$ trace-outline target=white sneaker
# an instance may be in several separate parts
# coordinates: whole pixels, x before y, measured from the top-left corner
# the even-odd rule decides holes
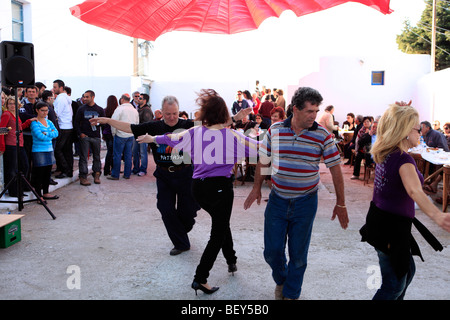
[[[141,177],[146,175],[146,173],[144,172],[139,172],[138,175],[139,176]]]
[[[351,180],[359,180],[359,176],[354,176],[354,174],[351,178]]]

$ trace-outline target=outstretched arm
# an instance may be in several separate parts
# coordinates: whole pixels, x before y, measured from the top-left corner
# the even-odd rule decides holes
[[[109,124],[110,126],[115,128],[121,131],[129,133],[132,133],[131,127],[130,123],[116,120],[110,118],[104,117],[99,117],[97,118],[93,118],[89,119],[89,121],[91,125],[104,124]]]

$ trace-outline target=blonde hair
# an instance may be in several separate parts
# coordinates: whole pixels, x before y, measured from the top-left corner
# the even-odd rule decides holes
[[[6,111],[7,109],[7,108],[9,101],[13,101],[15,106],[15,96],[7,96],[5,101],[5,105],[2,108],[3,111]],[[22,105],[19,100],[18,103],[18,108],[19,110],[22,106]]]
[[[6,105],[6,101],[7,97],[8,97],[4,91],[1,91],[1,97],[5,99],[5,103]],[[2,111],[5,111],[5,107],[2,103],[1,107]]]
[[[371,153],[374,159],[375,163],[379,164],[383,162],[390,153],[400,148],[400,149],[406,138],[415,125],[419,123],[419,115],[416,109],[410,106],[401,106],[393,103],[384,113],[378,123],[376,141],[371,149]]]

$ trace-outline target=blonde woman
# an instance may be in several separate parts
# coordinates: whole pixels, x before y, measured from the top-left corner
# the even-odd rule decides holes
[[[6,98],[5,105],[6,109],[2,114],[0,118],[0,128],[9,127],[12,129],[5,135],[0,135],[0,155],[3,154],[4,178],[5,186],[8,186],[8,192],[10,197],[18,197],[17,183],[12,183],[8,184],[15,176],[19,168],[17,166],[17,155],[16,132],[16,120],[15,97],[11,96]],[[26,176],[29,169],[27,157],[23,144],[24,143],[22,129],[29,128],[32,121],[36,120],[36,118],[29,119],[23,123],[18,117],[19,131],[19,149],[18,153],[21,158],[20,165],[20,171]],[[21,104],[19,103],[18,107],[20,108]]]
[[[414,201],[418,204],[421,210],[446,231],[450,232],[450,215],[444,213],[434,206],[422,189],[423,177],[417,168],[414,160],[407,152],[409,148],[415,147],[418,143],[420,135],[419,113],[412,107],[403,103],[396,103],[388,108],[379,121],[377,132],[377,139],[371,150],[376,166],[373,198],[366,219],[366,223],[360,231],[363,240],[374,246],[377,252],[382,276],[382,285],[372,299],[392,300],[403,299],[407,288],[415,274],[415,266],[412,254],[421,256],[419,248],[411,235],[411,227],[413,223],[435,250],[442,250],[440,243],[429,233],[421,232],[426,228],[415,219]]]

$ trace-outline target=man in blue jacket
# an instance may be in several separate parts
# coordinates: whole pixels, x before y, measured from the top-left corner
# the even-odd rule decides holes
[[[432,129],[430,122],[426,121],[422,121],[424,122],[421,122],[421,132],[425,142],[428,147],[438,148],[442,148],[445,152],[449,152],[449,150],[447,142],[444,134],[436,130]]]

